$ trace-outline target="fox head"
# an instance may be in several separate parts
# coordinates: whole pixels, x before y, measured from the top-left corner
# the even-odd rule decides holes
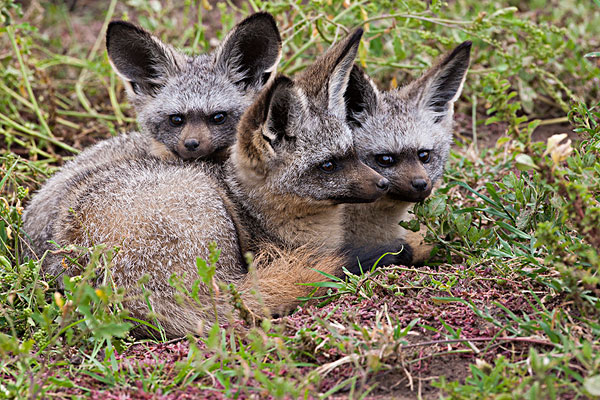
[[[382,196],[387,190],[389,182],[359,160],[353,145],[352,134],[345,120],[346,114],[344,94],[363,30],[357,30],[329,50],[294,81],[284,76],[279,76],[259,94],[240,122],[237,141],[231,154],[238,180],[249,186],[260,187],[268,193],[284,195],[287,203],[316,204],[328,205],[355,202],[371,202]]]
[[[460,45],[418,79],[399,90],[381,92],[358,66],[353,67],[345,97],[348,108],[347,119],[353,131],[356,147],[362,160],[390,181],[389,197],[397,200],[409,202],[418,202],[430,195],[434,183],[442,176],[452,140],[453,116],[453,105],[460,95],[469,65],[471,42],[467,41]]]
[[[233,28],[216,51],[206,55],[188,56],[168,45],[144,30],[128,22],[114,21],[110,23],[107,30],[106,43],[109,59],[114,69],[124,82],[128,95],[136,110],[141,129],[153,137],[153,154],[163,157],[177,156],[184,159],[207,158],[224,152],[234,141],[237,123],[257,92],[269,81],[273,80],[281,51],[281,39],[273,17],[267,13],[261,12],[246,18]]]

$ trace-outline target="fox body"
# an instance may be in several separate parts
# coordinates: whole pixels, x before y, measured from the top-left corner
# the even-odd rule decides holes
[[[353,68],[345,97],[349,108],[348,119],[353,131],[356,146],[360,159],[390,181],[390,189],[386,196],[372,204],[346,205],[345,223],[346,239],[349,243],[368,244],[382,242],[393,242],[396,238],[407,237],[407,232],[397,223],[407,218],[407,211],[412,204],[423,200],[430,195],[433,187],[443,174],[452,141],[453,115],[453,105],[461,93],[469,64],[471,42],[465,42],[442,58],[440,62],[418,79],[398,90],[380,91],[363,71],[357,66]],[[414,245],[421,238],[417,235],[411,235],[409,242],[413,243],[413,249],[416,256],[419,246]],[[423,254],[412,260],[418,262],[428,254]]]
[[[41,256],[52,247],[49,243],[59,210],[59,201],[68,189],[70,179],[100,166],[116,164],[122,161],[145,158],[194,160],[199,159],[221,163],[235,138],[236,127],[242,114],[263,85],[274,78],[274,71],[281,53],[281,40],[273,17],[266,13],[257,13],[243,20],[228,34],[219,48],[212,53],[193,57],[181,53],[144,30],[129,23],[118,21],[110,23],[107,32],[107,50],[112,65],[123,80],[129,97],[136,110],[141,131],[129,133],[102,142],[86,150],[74,160],[67,164],[45,184],[32,200],[25,213],[24,229],[30,240],[25,243],[24,254]]]
[[[347,256],[338,252],[343,243],[341,203],[374,201],[386,193],[389,182],[359,160],[354,147],[352,133],[345,121],[346,111],[344,95],[362,31],[358,30],[333,47],[295,81],[282,76],[268,83],[241,118],[231,156],[222,168],[203,162],[192,163],[148,157],[104,163],[73,174],[66,184],[58,205],[57,222],[52,226],[50,237],[60,245],[75,244],[86,248],[100,243],[119,249],[112,260],[109,272],[112,280],[132,294],[126,304],[135,317],[144,319],[149,311],[138,282],[146,274],[150,278],[144,285],[153,312],[159,315],[167,336],[172,337],[198,331],[198,326],[212,316],[208,287],[201,286],[199,294],[203,304],[186,301],[179,303],[175,300],[175,290],[168,282],[171,275],[176,274],[189,289],[197,277],[195,257],[209,258],[209,243],[215,241],[221,252],[217,265],[216,279],[236,285],[244,301],[255,311],[263,303],[273,313],[289,312],[297,303],[297,296],[308,294],[312,288],[296,284],[323,280],[322,276],[311,268],[340,276]],[[65,270],[64,261],[56,257],[44,266],[46,271],[56,276]],[[249,275],[241,255],[248,251],[255,252],[256,275]],[[224,314],[231,307],[220,298],[217,313]],[[255,288],[262,294],[262,303],[251,294]],[[77,274],[77,268],[66,269],[68,275]]]

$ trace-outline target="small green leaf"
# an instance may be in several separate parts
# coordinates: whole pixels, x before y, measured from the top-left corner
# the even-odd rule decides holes
[[[500,72],[504,72],[508,70],[509,66],[508,64],[500,64],[496,66],[496,71]]]
[[[409,230],[413,232],[418,232],[420,229],[420,224],[418,220],[414,219],[413,219],[409,221],[401,221],[400,220],[399,225],[405,229]]]
[[[529,155],[524,154],[520,154],[515,157],[516,165],[517,168],[522,171],[527,171],[532,169],[536,170],[540,168],[535,164],[533,160]]]
[[[499,138],[496,143],[496,146],[500,146],[504,145],[504,144],[509,142],[512,139],[508,136],[503,136]]]
[[[4,256],[0,256],[0,266],[6,269],[10,269],[11,268],[11,264],[9,260],[5,257]]]
[[[435,216],[439,216],[443,214],[446,210],[446,202],[447,196],[440,196],[432,199],[429,205],[430,210],[431,214]]]
[[[75,384],[72,382],[68,380],[60,379],[54,377],[50,377],[48,378],[49,382],[50,382],[60,387],[70,388],[75,387]]]
[[[303,283],[301,283],[298,285],[309,286],[317,287],[330,288],[334,288],[339,289],[343,287],[343,283],[339,282],[334,282],[325,281],[321,282]]]

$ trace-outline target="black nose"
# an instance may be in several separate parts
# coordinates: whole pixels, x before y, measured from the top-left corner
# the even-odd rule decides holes
[[[184,145],[188,151],[194,151],[199,147],[199,143],[197,139],[186,139],[184,143]]]
[[[420,192],[424,191],[426,190],[428,185],[426,180],[424,179],[418,178],[420,179],[413,179],[412,181],[412,185],[414,189]]]
[[[389,182],[388,179],[382,177],[377,183],[377,188],[383,191],[384,191],[388,190],[389,186]]]

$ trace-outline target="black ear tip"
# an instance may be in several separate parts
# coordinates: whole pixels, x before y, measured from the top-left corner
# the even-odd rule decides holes
[[[350,50],[354,48],[358,48],[358,44],[364,32],[363,28],[358,28],[353,31],[341,42],[344,47],[339,59],[337,60],[336,65],[339,63],[340,59],[343,58]]]
[[[262,20],[269,21],[275,23],[275,19],[274,19],[273,15],[268,12],[264,11],[259,11],[249,16],[244,20],[247,21],[258,20]]]
[[[141,35],[148,34],[143,29],[132,23],[125,21],[120,20],[111,21],[108,25],[106,35],[106,47],[109,48],[110,44],[110,39],[113,35],[117,34],[121,34],[129,32],[133,32]]]
[[[284,75],[278,75],[273,82],[272,86],[273,88],[277,87],[281,85],[289,86],[293,86],[293,80],[288,77]]]
[[[469,40],[462,43],[457,47],[463,49],[470,51],[472,46],[472,41]]]
[[[472,46],[472,41],[465,41],[456,47],[445,59],[442,63],[442,65],[445,65],[453,60],[456,61],[464,62],[468,63]]]
[[[119,28],[119,26],[123,25],[124,21],[112,21],[108,24],[106,34],[106,44],[108,48],[110,38],[112,33],[114,33],[114,30]]]
[[[364,34],[364,30],[362,28],[358,28],[351,32],[349,42],[353,44],[361,39],[363,34]]]
[[[466,41],[457,46],[453,53],[455,54],[461,52],[465,52],[469,55],[472,47],[472,41]]]
[[[126,29],[132,29],[138,31],[141,29],[132,23],[126,21],[118,20],[114,20],[116,21],[111,21],[108,25],[107,29],[107,33],[119,28]]]
[[[281,43],[281,40],[278,27],[274,18],[272,14],[264,11],[261,11],[251,15],[240,22],[239,26],[241,27],[250,24],[265,24],[270,25],[277,37]]]
[[[126,21],[121,21],[117,20],[116,21],[112,21],[108,24],[106,34],[106,44],[107,50],[110,46],[110,39],[111,37],[120,27],[127,26],[128,23],[124,22]]]

